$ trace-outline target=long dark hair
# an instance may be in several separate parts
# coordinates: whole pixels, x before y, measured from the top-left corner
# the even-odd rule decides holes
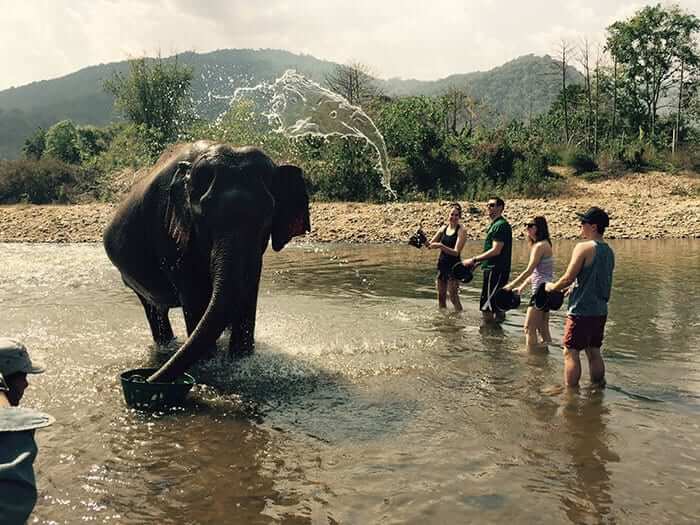
[[[533,222],[536,228],[535,240],[533,241],[528,235],[528,240],[531,245],[537,242],[545,240],[552,246],[547,221],[544,216],[534,216]]]

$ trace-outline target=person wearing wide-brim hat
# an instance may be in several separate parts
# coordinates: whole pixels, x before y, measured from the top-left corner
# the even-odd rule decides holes
[[[614,252],[603,239],[604,232],[609,225],[609,215],[600,207],[592,207],[583,213],[577,213],[580,223],[580,235],[584,240],[575,246],[565,274],[554,283],[547,283],[545,287],[546,292],[561,291],[570,286],[569,303],[563,341],[565,360],[565,381],[568,386],[577,386],[581,375],[580,352],[585,351],[588,359],[591,382],[604,385],[605,368],[601,350],[608,311],[608,303],[611,293],[613,272],[615,263]]]
[[[554,274],[554,255],[547,222],[545,216],[535,216],[524,224],[525,234],[530,247],[528,266],[513,280],[503,287],[507,290],[512,290],[521,295],[524,288],[530,281],[532,292],[531,299],[526,312],[524,327],[527,349],[532,350],[539,348],[552,342],[549,326],[549,309],[545,303],[538,307],[535,303],[536,294],[540,285],[553,280]]]
[[[34,437],[34,430],[50,425],[54,420],[51,416],[31,409],[20,408],[19,404],[28,385],[27,375],[44,372],[44,367],[31,359],[25,346],[18,341],[0,337],[0,523],[6,524],[25,523],[31,514],[37,499],[37,494],[33,464],[37,454],[37,447]]]

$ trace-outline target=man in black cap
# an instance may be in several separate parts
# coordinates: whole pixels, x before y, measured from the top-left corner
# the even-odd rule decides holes
[[[569,303],[563,341],[565,360],[565,381],[568,386],[577,386],[581,375],[580,352],[585,351],[588,359],[591,382],[604,385],[605,368],[601,352],[604,330],[608,312],[608,303],[611,291],[615,260],[613,251],[603,239],[604,232],[609,224],[608,214],[600,207],[592,207],[584,213],[576,213],[580,220],[580,235],[584,240],[575,246],[565,274],[556,282],[546,284],[546,292],[560,291],[572,285],[569,296]]]
[[[0,524],[24,524],[29,517],[37,500],[37,494],[33,464],[37,454],[37,447],[34,437],[35,429],[48,426],[54,421],[52,417],[37,411],[18,406],[28,385],[27,374],[43,373],[44,368],[31,360],[27,351],[23,344],[13,339],[0,338]]]

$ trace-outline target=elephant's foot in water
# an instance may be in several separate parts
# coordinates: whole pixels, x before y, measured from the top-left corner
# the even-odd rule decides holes
[[[231,329],[231,333],[229,341],[228,354],[230,358],[237,358],[244,357],[253,353],[255,348],[254,333],[253,328],[249,327],[244,329]]]

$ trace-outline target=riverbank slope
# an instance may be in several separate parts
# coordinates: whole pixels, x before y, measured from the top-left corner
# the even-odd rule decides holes
[[[630,174],[620,178],[591,182],[568,176],[567,196],[548,199],[507,199],[505,215],[514,227],[514,234],[522,235],[521,225],[535,215],[542,214],[547,217],[553,238],[575,238],[578,234],[578,224],[574,213],[595,205],[603,207],[611,214],[611,225],[605,235],[611,238],[649,239],[670,238],[700,238],[700,178],[697,174],[674,175],[653,172],[642,174]],[[446,220],[449,209],[449,201],[377,204],[357,203],[311,203],[312,232],[305,238],[312,242],[343,242],[388,243],[405,242],[420,224],[430,236]],[[100,242],[102,231],[117,205],[108,203],[91,203],[78,205],[22,205],[0,206],[0,242]],[[465,212],[463,222],[469,239],[481,239],[488,222],[483,202],[461,202]]]

